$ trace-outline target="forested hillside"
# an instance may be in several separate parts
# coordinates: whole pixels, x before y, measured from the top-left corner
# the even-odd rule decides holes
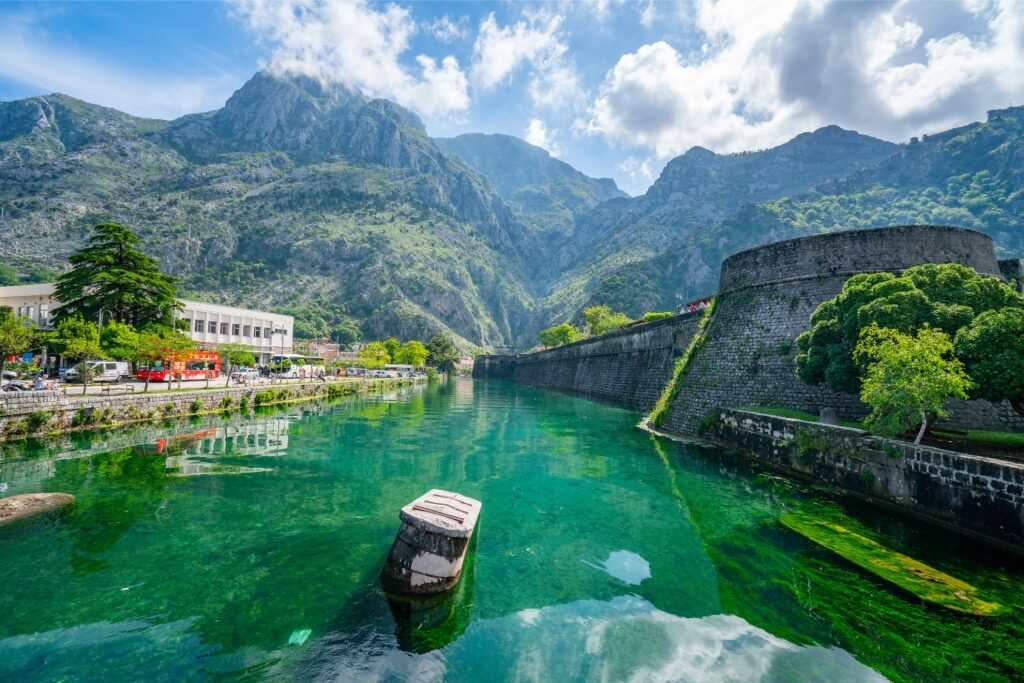
[[[610,180],[589,178],[540,149],[509,136],[473,134],[433,141],[416,115],[386,100],[374,100],[347,88],[260,72],[218,110],[169,121],[146,120],[56,94],[0,104],[0,262],[24,277],[62,267],[95,222],[118,221],[135,229],[191,298],[292,311],[300,318],[300,328],[346,341],[392,335],[424,338],[439,330],[451,331],[466,346],[529,345],[540,327],[575,316],[584,304],[605,303],[636,316],[646,310],[667,310],[715,290],[721,258],[750,246],[809,232],[919,222],[962,225],[989,232],[1006,254],[1024,252],[1021,107],[993,112],[987,121],[899,145],[828,126],[768,150],[723,156],[698,147],[671,161],[645,196],[626,198]]]

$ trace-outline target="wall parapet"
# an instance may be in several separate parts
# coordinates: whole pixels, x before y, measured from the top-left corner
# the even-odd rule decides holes
[[[1019,553],[1024,551],[1024,464],[962,453],[875,436],[863,430],[768,415],[749,410],[723,408],[717,411],[718,421],[708,426],[704,437],[720,444],[740,450],[748,457],[787,474],[832,485],[857,496],[884,503],[902,511]]]

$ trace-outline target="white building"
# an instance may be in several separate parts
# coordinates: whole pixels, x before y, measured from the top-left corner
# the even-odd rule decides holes
[[[202,347],[214,349],[221,343],[234,343],[248,346],[260,362],[268,363],[272,355],[292,352],[294,321],[292,316],[262,311],[184,300],[178,300],[184,309],[175,315],[188,323],[188,335]],[[10,307],[18,317],[29,319],[40,327],[46,328],[50,326],[50,318],[59,304],[54,298],[55,285],[51,283],[0,287],[0,306]]]
[[[187,323],[190,336],[200,345],[212,349],[223,343],[234,343],[249,346],[259,362],[268,363],[273,355],[292,352],[294,320],[292,316],[262,311],[184,300],[178,300],[185,308],[175,316]]]

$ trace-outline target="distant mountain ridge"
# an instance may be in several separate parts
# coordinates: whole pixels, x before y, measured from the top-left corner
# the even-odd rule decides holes
[[[578,217],[602,201],[628,196],[618,188],[613,180],[608,178],[596,179],[585,175],[568,164],[553,157],[546,151],[510,135],[469,133],[452,138],[435,138],[439,146],[458,158],[490,180],[499,196],[514,210],[552,242],[572,232]]]
[[[116,220],[132,226],[193,298],[294,311],[308,329],[342,338],[421,337],[446,329],[468,346],[528,346],[541,326],[573,317],[585,303],[608,303],[631,314],[669,309],[713,290],[721,258],[741,249],[796,234],[895,223],[933,222],[959,224],[989,232],[1010,253],[1024,250],[1022,107],[991,112],[989,119],[901,146],[828,125],[769,150],[723,156],[698,147],[670,161],[645,196],[628,198],[610,180],[588,177],[540,149],[511,136],[472,134],[433,140],[417,116],[394,103],[310,79],[259,72],[216,111],[165,121],[140,118],[57,94],[0,104],[0,259],[24,271],[37,266],[61,266],[97,221]]]

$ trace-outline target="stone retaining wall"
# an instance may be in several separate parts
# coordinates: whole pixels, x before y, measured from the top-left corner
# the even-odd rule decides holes
[[[423,382],[423,379],[378,379],[374,380],[352,380],[247,386],[181,392],[161,390],[146,392],[106,395],[66,396],[56,391],[24,392],[3,392],[0,397],[0,438],[40,433],[58,432],[80,427],[100,426],[221,410],[236,409],[243,400],[250,406],[295,400],[308,399],[347,394]]]
[[[685,349],[697,328],[702,312],[696,312],[634,326],[614,333],[573,343],[545,351],[520,355],[512,362],[498,363],[495,357],[486,357],[480,372],[474,371],[474,377],[496,376],[482,368],[508,373],[507,367],[511,364],[510,378],[523,384],[555,389],[613,401],[631,407],[646,410],[652,408],[671,376],[675,360]]]
[[[708,414],[722,407],[781,406],[817,414],[822,407],[836,407],[842,419],[859,420],[869,412],[856,395],[833,392],[826,387],[806,385],[795,375],[796,337],[809,328],[810,316],[819,304],[837,295],[850,275],[860,272],[898,271],[925,263],[957,262],[971,266],[983,274],[1001,274],[991,237],[970,230],[932,226],[902,226],[882,229],[840,232],[779,242],[733,255],[723,262],[716,311],[706,331],[706,342],[692,360],[683,384],[663,426],[675,432],[691,434]],[[951,401],[948,427],[1024,432],[1024,420],[1005,402],[997,405],[982,401]]]
[[[1024,552],[1024,463],[1009,462],[876,437],[861,430],[766,415],[751,411],[720,409],[715,424],[705,423],[704,438],[741,450],[749,457],[792,475],[834,485],[848,492],[898,507],[916,515],[1018,552]]]

